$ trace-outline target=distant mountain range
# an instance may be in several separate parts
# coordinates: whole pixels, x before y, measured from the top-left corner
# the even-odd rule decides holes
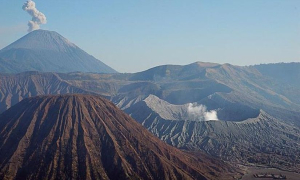
[[[192,150],[200,150],[228,161],[238,162],[243,164],[252,163],[276,167],[283,169],[294,170],[299,169],[300,161],[294,157],[300,155],[300,132],[299,128],[300,104],[297,96],[300,92],[300,83],[295,80],[300,70],[299,63],[281,64],[271,64],[267,65],[243,67],[227,64],[223,65],[197,62],[186,66],[169,65],[156,67],[143,72],[131,74],[102,74],[75,72],[71,73],[52,73],[30,72],[9,75],[5,74],[0,75],[1,86],[0,91],[0,112],[4,111],[24,98],[44,94],[60,94],[71,93],[98,94],[112,101],[120,108],[143,125],[150,131],[164,141],[176,147]],[[188,103],[194,103],[205,106],[207,111],[216,110],[219,121],[196,121],[187,115]],[[278,76],[278,69],[286,71]]]
[[[24,106],[29,106],[29,100],[21,101],[26,98],[41,95],[69,94],[70,93],[99,95],[108,99],[162,140],[176,147],[197,152],[203,152],[235,164],[254,165],[252,164],[278,168],[291,171],[299,171],[300,167],[300,80],[300,63],[288,63],[266,64],[251,66],[236,66],[229,64],[198,62],[183,66],[177,65],[165,65],[152,68],[142,72],[134,73],[118,73],[83,51],[55,32],[39,30],[32,32],[0,51],[0,104],[0,116],[14,110],[8,109],[14,105],[21,109],[20,100]],[[212,118],[205,118],[208,113],[213,114]],[[64,102],[67,96],[61,96]],[[192,177],[189,171],[187,177]]]
[[[0,179],[110,179],[114,180],[125,179],[192,179],[232,179],[239,174],[233,167],[223,162],[200,153],[193,155],[181,151],[164,143],[107,100],[99,96],[85,95],[58,95],[54,96],[41,96],[25,99],[0,115]]]
[[[73,85],[83,89],[87,87],[91,91],[106,95],[123,110],[145,126],[154,134],[166,142],[180,148],[202,150],[226,160],[231,160],[236,162],[253,163],[291,170],[299,170],[300,160],[294,157],[300,156],[300,137],[299,130],[300,104],[297,96],[300,92],[299,81],[289,81],[295,78],[300,70],[300,63],[276,64],[243,67],[226,64],[215,64],[199,62],[184,66],[170,65],[156,67],[143,72],[131,74],[100,75],[92,74],[74,73],[61,75],[61,78]],[[186,114],[186,103],[195,103],[206,106],[207,111],[216,110],[219,121],[198,122],[190,120]],[[261,156],[254,155],[248,152],[260,152]],[[278,76],[278,68],[285,72]],[[277,157],[272,160],[266,161],[272,157]],[[236,141],[234,137],[242,138]],[[256,119],[253,124],[251,119]]]
[[[31,32],[3,49],[0,52],[0,72],[5,73],[16,73],[28,71],[55,72],[73,72],[77,71],[84,72],[107,73],[116,73],[116,71],[99,60],[88,54],[84,51],[59,34],[53,31],[40,30],[36,30]]]

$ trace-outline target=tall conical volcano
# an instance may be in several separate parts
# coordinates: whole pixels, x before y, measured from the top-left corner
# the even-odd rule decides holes
[[[99,60],[90,55],[62,36],[56,32],[52,31],[42,30],[37,30],[29,33],[15,42],[4,48],[0,52],[0,72],[11,73],[15,73],[27,71],[56,72],[63,72],[61,73],[78,71],[85,72],[108,73],[116,73],[116,71]]]
[[[54,96],[41,96],[25,99],[0,115],[0,179],[219,179],[221,175],[223,180],[234,178],[227,172],[234,171],[231,167],[224,163],[201,154],[194,156],[181,151],[162,142],[110,102],[98,96],[86,95],[58,95]]]

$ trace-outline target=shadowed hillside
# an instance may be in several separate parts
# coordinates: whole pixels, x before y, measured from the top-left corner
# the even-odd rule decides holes
[[[52,94],[56,94],[79,93],[91,93],[86,90],[84,90],[74,86],[63,80],[57,75],[54,73],[44,73],[32,72],[23,73],[14,75],[10,75],[4,74],[0,75],[0,113],[1,113],[25,98],[39,95]]]

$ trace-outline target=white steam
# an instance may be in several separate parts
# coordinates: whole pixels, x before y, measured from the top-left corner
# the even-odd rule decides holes
[[[197,105],[197,103],[191,104],[193,103],[189,103],[187,108],[188,116],[191,120],[206,121],[214,120],[218,120],[217,113],[218,112],[214,110],[208,111],[207,112],[207,107],[204,105]]]
[[[46,16],[42,13],[36,9],[35,4],[35,2],[31,0],[29,0],[23,5],[22,9],[29,13],[32,17],[32,20],[28,22],[28,27],[29,25],[28,32],[30,32],[39,29],[41,24],[46,24],[47,22]]]

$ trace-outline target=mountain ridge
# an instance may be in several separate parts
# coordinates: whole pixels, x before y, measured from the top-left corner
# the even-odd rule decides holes
[[[39,95],[56,94],[78,93],[89,94],[96,94],[72,85],[66,81],[61,79],[56,73],[27,72],[24,73],[14,74],[0,74],[0,114],[12,106],[16,104],[25,98]]]

